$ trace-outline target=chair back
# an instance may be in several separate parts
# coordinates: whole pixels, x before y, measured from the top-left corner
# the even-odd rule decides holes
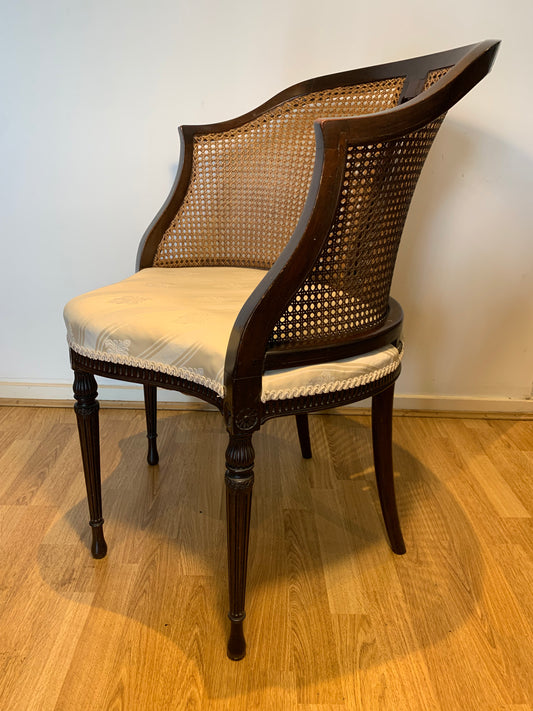
[[[487,41],[475,45],[408,60],[318,78],[293,86],[249,114],[220,124],[182,128],[183,150],[181,175],[174,193],[175,203],[182,187],[179,207],[171,217],[172,198],[162,213],[166,221],[153,251],[153,267],[204,266],[237,266],[267,269],[284,264],[280,256],[294,238],[301,238],[317,200],[322,198],[328,223],[324,235],[324,221],[305,245],[306,270],[278,312],[268,340],[268,348],[314,348],[347,341],[384,323],[389,309],[389,294],[398,246],[412,196],[425,159],[447,110],[490,71],[499,42]]]
[[[318,91],[307,92],[283,101],[261,112],[257,117],[229,129],[210,133],[196,132],[194,139],[192,176],[184,202],[162,238],[153,266],[241,266],[269,269],[287,243],[297,224],[309,191],[316,151],[313,124],[317,118],[360,115],[390,108],[399,103],[404,77],[392,77],[387,79],[350,86],[338,86],[332,77],[332,86]]]

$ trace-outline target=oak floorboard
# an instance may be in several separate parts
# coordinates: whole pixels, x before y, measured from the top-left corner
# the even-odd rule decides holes
[[[215,711],[343,711],[533,711],[533,425],[531,421],[398,416],[394,421],[394,468],[399,511],[407,547],[406,556],[395,556],[388,548],[373,471],[370,420],[366,415],[311,415],[312,460],[301,459],[294,418],[272,420],[253,438],[256,455],[245,628],[249,651],[243,662],[233,663],[224,655],[228,628],[225,534],[224,454],[227,438],[219,413],[162,411],[159,417],[159,466],[147,465],[144,413],[139,410],[100,410],[104,511],[108,557],[94,561],[90,555],[90,529],[73,408],[2,407],[0,413],[0,708],[4,711],[167,711],[183,709]]]

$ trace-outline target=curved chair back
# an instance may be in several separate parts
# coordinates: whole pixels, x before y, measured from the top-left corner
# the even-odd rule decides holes
[[[234,120],[206,126],[186,126],[179,129],[182,141],[181,164],[174,190],[144,237],[139,253],[139,267],[238,266],[271,269],[269,288],[258,292],[242,319],[248,319],[259,308],[262,328],[252,336],[268,350],[298,351],[343,345],[384,324],[390,311],[389,294],[398,246],[409,207],[422,166],[447,110],[489,72],[499,43],[488,40],[479,44],[408,60],[321,77],[292,86],[258,108]],[[290,269],[290,279],[282,277]]]
[[[253,111],[235,119],[214,125],[181,127],[182,151],[178,180],[170,200],[163,210],[164,216],[140,261],[140,266],[252,266],[268,269],[273,265],[295,230],[309,191],[316,154],[313,122],[318,119],[365,116],[383,112],[405,103],[436,85],[443,89],[457,78],[456,73],[447,81],[448,70],[460,66],[462,73],[481,58],[488,72],[497,43],[485,42],[479,44],[413,59],[320,77],[292,86]],[[438,125],[429,128],[424,141],[428,148]],[[372,173],[356,176],[368,188]],[[453,104],[481,78],[472,76],[469,87],[455,98]],[[279,329],[274,340],[284,339]]]

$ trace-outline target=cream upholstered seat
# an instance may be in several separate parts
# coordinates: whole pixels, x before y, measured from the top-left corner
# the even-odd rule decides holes
[[[96,375],[144,384],[149,465],[157,464],[156,388],[172,389],[201,398],[221,410],[228,435],[225,463],[230,635],[226,652],[234,661],[245,656],[244,622],[248,546],[255,455],[252,438],[269,418],[295,414],[302,456],[311,457],[308,413],[372,397],[372,437],[377,489],[390,546],[397,555],[406,552],[396,506],[392,459],[392,413],[394,386],[401,370],[403,313],[390,294],[394,263],[409,205],[427,154],[448,109],[489,72],[499,43],[488,41],[446,52],[322,77],[290,87],[248,114],[220,124],[181,127],[180,170],[170,195],[140,243],[137,274],[121,282],[72,299],[65,309],[77,415],[92,531],[92,555],[103,558],[108,548],[103,533]]]
[[[98,360],[155,370],[197,383],[224,396],[224,362],[233,325],[244,303],[266,274],[264,270],[229,267],[198,267],[177,269],[147,268],[120,282],[74,298],[66,305],[64,313],[70,348],[79,354]],[[330,362],[264,372],[261,401],[313,395],[357,387],[382,378],[397,369],[401,358],[402,346],[391,344],[365,354]]]

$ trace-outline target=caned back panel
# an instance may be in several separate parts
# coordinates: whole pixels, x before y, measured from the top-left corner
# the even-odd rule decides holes
[[[368,145],[349,145],[346,150],[344,180],[334,220],[327,240],[312,270],[275,325],[269,340],[269,347],[323,345],[345,339],[381,324],[387,316],[390,289],[398,247],[413,193],[426,157],[444,117],[442,116],[417,131],[394,140]],[[429,71],[424,86],[425,91],[447,73],[449,67]]]
[[[405,80],[404,76],[314,92],[284,102],[244,125],[224,132],[198,135],[194,138],[192,177],[182,205],[160,242],[153,264],[160,267],[199,266],[234,266],[270,268],[288,242],[300,217],[309,190],[315,157],[314,119],[374,113],[398,105]],[[311,272],[275,325],[270,338],[269,346],[327,344],[379,325],[386,318],[390,288],[398,246],[412,196],[426,156],[444,117],[413,133],[396,140],[365,146],[348,146],[345,158],[345,179],[329,236]],[[427,73],[424,91],[439,80],[449,69],[441,68]]]
[[[274,327],[270,340],[270,346],[281,346],[285,344],[320,345],[339,341],[378,325],[386,319],[390,288],[397,251],[407,213],[415,187],[428,151],[442,121],[442,117],[415,132],[398,139],[372,145],[351,145],[346,149],[344,180],[334,220],[327,240],[312,270]]]
[[[314,92],[286,101],[243,126],[221,133],[199,135],[194,138],[193,170],[189,187],[182,206],[161,240],[154,259],[154,266],[164,267],[213,265],[270,268],[288,242],[300,217],[309,190],[315,157],[315,140],[313,122],[318,118],[353,116],[377,112],[397,105],[403,87],[404,76],[384,80]]]

